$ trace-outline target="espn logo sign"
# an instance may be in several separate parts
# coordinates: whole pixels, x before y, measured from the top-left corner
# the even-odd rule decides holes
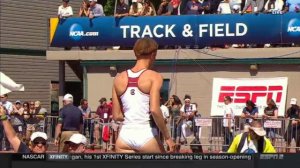
[[[259,97],[268,99],[269,98],[273,98],[273,100],[277,103],[281,102],[282,96],[283,86],[278,85],[273,86],[220,86],[220,91],[219,95],[218,102],[223,102],[225,96],[229,96],[233,98],[233,103],[244,103],[248,100],[252,100],[255,104],[256,102]]]

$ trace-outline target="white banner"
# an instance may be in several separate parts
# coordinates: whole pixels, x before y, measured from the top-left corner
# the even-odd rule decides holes
[[[214,78],[213,83],[212,103],[211,108],[211,116],[223,116],[224,106],[224,96],[230,96],[233,100],[232,102],[235,114],[236,115],[241,115],[243,108],[246,106],[245,103],[248,100],[252,100],[257,106],[259,111],[259,115],[262,115],[266,106],[266,102],[268,98],[272,98],[275,102],[278,108],[278,116],[284,116],[287,92],[288,77],[282,77],[280,78]]]

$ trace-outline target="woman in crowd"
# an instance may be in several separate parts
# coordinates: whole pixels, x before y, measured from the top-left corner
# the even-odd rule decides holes
[[[269,119],[277,119],[278,117],[278,109],[273,99],[268,99],[267,102],[267,106],[264,110],[263,118],[268,120]],[[271,141],[274,146],[275,144],[275,129],[273,128],[266,128],[266,132],[267,136]]]
[[[153,8],[153,6],[149,0],[146,0],[144,3],[143,8],[141,14],[143,16],[154,16],[155,14]]]
[[[233,139],[234,121],[234,113],[233,108],[231,102],[232,102],[232,98],[229,96],[225,96],[224,101],[225,106],[224,107],[223,124],[223,125],[224,143],[222,149],[223,152],[227,152],[228,149],[231,144],[231,143]]]
[[[143,7],[141,3],[140,3],[135,0],[133,0],[132,3],[131,7],[130,5],[129,15],[132,16],[141,16]]]
[[[83,0],[79,11],[79,17],[88,17],[88,10],[90,6],[88,1],[87,0]],[[84,46],[84,49],[88,50],[90,48],[88,46]],[[83,51],[83,47],[81,46],[79,46],[81,51],[82,49]]]
[[[182,105],[181,100],[176,95],[172,95],[169,101],[171,102],[170,113],[171,111],[171,127],[173,128],[172,131],[173,138],[176,143],[179,142],[180,137],[181,129],[182,128],[178,127],[181,119],[180,114],[180,109]]]
[[[244,127],[245,131],[247,131],[251,122],[258,117],[258,109],[254,103],[250,100],[247,100],[246,103],[246,108],[245,106],[242,112],[241,117],[243,119],[245,119],[245,123]]]

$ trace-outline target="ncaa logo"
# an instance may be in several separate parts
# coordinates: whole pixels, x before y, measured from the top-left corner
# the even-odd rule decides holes
[[[289,35],[294,36],[300,36],[300,20],[295,18],[291,20],[290,20],[288,24],[287,31]]]
[[[81,39],[84,33],[83,30],[82,26],[79,26],[81,25],[74,23],[76,24],[73,24],[70,28],[70,32],[69,36],[74,40],[77,41]]]

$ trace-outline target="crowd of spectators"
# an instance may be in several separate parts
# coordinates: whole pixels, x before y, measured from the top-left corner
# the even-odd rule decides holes
[[[256,13],[254,14],[263,13],[282,14],[288,12],[300,12],[300,3],[296,0],[222,0],[161,0],[161,4],[155,4],[149,0],[116,0],[116,4],[114,12],[114,16],[118,18],[129,16],[154,16],[183,15],[193,15],[216,14],[235,14]],[[91,19],[99,17],[106,16],[102,5],[95,0],[83,0],[79,10],[78,17],[87,17]],[[217,48],[227,48],[234,47],[238,48],[245,47],[243,48],[254,47],[263,47],[292,46],[292,44],[238,44],[240,45],[234,44],[233,45],[226,44],[219,46],[211,46],[212,51]],[[73,10],[69,3],[69,0],[62,0],[62,4],[58,8],[58,18],[65,19],[73,16]],[[82,50],[88,50],[90,46],[78,46]],[[180,46],[184,48],[192,48],[196,46]],[[108,47],[96,47],[96,49],[105,49]],[[72,47],[65,47],[65,50],[70,50]],[[170,48],[169,46],[162,46],[162,48]],[[179,46],[173,46],[172,48],[176,48]]]
[[[112,101],[108,102],[104,97],[99,100],[99,105],[95,111],[90,108],[87,99],[82,99],[78,107],[73,105],[73,95],[67,94],[63,97],[64,106],[60,109],[57,126],[56,124],[54,143],[58,146],[58,152],[84,152],[87,146],[103,148],[106,150],[114,150],[114,145],[117,138],[120,127],[120,123],[115,123],[112,119]],[[51,135],[43,133],[50,129],[45,129],[46,124],[44,118],[47,117],[47,110],[41,106],[41,101],[22,102],[18,100],[13,104],[8,99],[8,95],[1,95],[0,116],[1,121],[0,128],[0,140],[6,146],[0,146],[1,150],[9,150],[13,149],[16,152],[46,152]],[[166,123],[170,129],[171,135],[177,145],[176,152],[180,152],[180,146],[189,144],[192,148],[193,143],[198,143],[197,149],[192,151],[196,152],[202,151],[200,139],[201,137],[201,127],[196,124],[196,119],[201,118],[197,103],[193,103],[190,95],[185,95],[182,102],[178,96],[173,95],[165,102],[161,97],[161,110]],[[222,135],[224,138],[222,152],[232,151],[239,151],[237,146],[228,148],[233,142],[238,143],[234,139],[237,130],[247,132],[255,125],[263,128],[263,124],[258,124],[253,121],[258,121],[262,123],[268,120],[275,120],[279,119],[277,104],[272,99],[268,99],[262,116],[258,116],[258,108],[253,101],[249,100],[246,102],[237,124],[237,117],[231,103],[233,99],[227,95],[224,99],[224,114],[222,118],[222,124],[212,126],[222,130]],[[296,152],[299,152],[300,142],[300,110],[296,98],[292,98],[290,102],[290,106],[287,110],[284,117],[289,120],[287,128],[283,129],[286,146],[289,147],[294,138],[297,148]],[[260,136],[267,138],[271,145],[276,145],[276,136],[283,133],[273,128],[265,128]],[[187,140],[191,137],[195,139],[191,142]],[[161,142],[164,143],[164,139],[160,137]],[[289,148],[287,148],[286,152],[290,152]]]

